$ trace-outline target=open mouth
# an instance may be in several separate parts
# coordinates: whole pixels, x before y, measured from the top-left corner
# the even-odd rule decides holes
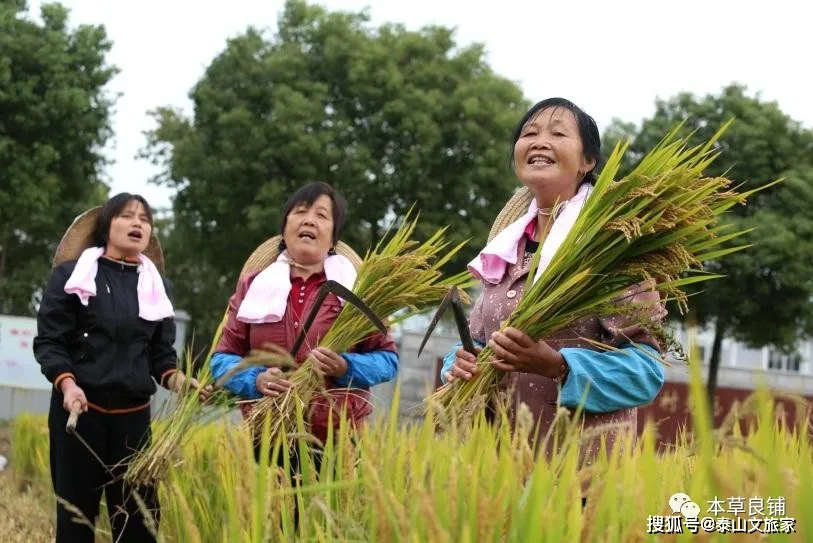
[[[309,231],[304,231],[299,233],[299,238],[302,239],[316,240],[316,235],[313,233]]]
[[[138,241],[142,240],[143,236],[142,232],[137,230],[133,230],[128,233],[128,237],[129,239],[134,241]]]
[[[528,156],[527,164],[536,165],[551,165],[556,162],[550,157],[546,155],[539,153],[533,153]]]

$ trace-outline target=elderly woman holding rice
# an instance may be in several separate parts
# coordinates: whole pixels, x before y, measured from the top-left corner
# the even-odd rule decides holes
[[[610,425],[582,447],[582,462],[589,464],[598,452],[603,436],[609,451],[623,432],[636,432],[636,408],[653,401],[665,381],[660,359],[664,348],[642,324],[643,320],[660,321],[667,314],[656,292],[643,283],[633,288],[623,302],[647,306],[637,323],[617,314],[607,318],[590,318],[537,342],[516,328],[500,329],[522,296],[533,256],[541,243],[540,271],[560,246],[578,216],[582,204],[590,195],[600,154],[600,137],[595,121],[576,105],[559,97],[537,102],[521,119],[514,130],[512,157],[514,171],[524,188],[511,199],[496,221],[488,244],[469,265],[470,271],[481,280],[482,292],[473,307],[469,323],[471,334],[479,349],[488,344],[494,354],[491,364],[507,373],[499,385],[513,391],[513,405],[526,404],[530,410],[538,436],[544,436],[552,424],[559,404],[571,410],[583,405],[584,428]],[[475,356],[460,348],[456,348],[444,358],[440,376],[444,384],[459,379],[470,380],[477,371]],[[603,350],[596,347],[597,342],[616,349]]]
[[[290,352],[315,301],[317,292],[326,281],[333,280],[352,290],[361,259],[339,237],[345,222],[347,207],[344,198],[329,184],[318,182],[305,185],[296,191],[285,204],[282,211],[281,234],[267,241],[250,258],[229,303],[222,334],[209,364],[215,380],[223,377],[253,350],[261,350],[270,342]],[[354,428],[362,425],[371,413],[370,388],[390,380],[396,375],[399,359],[394,341],[389,334],[374,333],[349,352],[337,353],[318,344],[339,314],[343,301],[331,292],[322,304],[304,342],[293,356],[298,365],[311,356],[316,371],[323,375],[326,394],[316,394],[310,404],[310,431],[321,443],[327,438],[329,417],[333,422],[333,428],[338,428],[340,415],[344,409],[346,419]],[[240,398],[253,401],[266,396],[276,397],[287,392],[292,385],[279,367],[253,367],[238,371],[224,384],[225,388]],[[244,417],[248,416],[254,404],[244,402],[241,406]],[[259,462],[259,436],[255,436],[255,455]],[[256,256],[262,263],[253,265]],[[314,459],[318,471],[318,454]],[[298,462],[294,453],[292,463]]]

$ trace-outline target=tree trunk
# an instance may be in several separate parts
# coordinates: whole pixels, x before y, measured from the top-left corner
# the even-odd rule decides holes
[[[715,324],[715,333],[710,356],[709,367],[709,372],[707,382],[707,396],[711,419],[713,425],[715,408],[715,397],[717,385],[717,378],[720,364],[722,344],[726,331],[726,326],[718,320]]]

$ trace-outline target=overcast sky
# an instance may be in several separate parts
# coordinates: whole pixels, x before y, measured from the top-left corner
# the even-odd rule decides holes
[[[504,0],[478,3],[429,0],[328,0],[319,2],[330,9],[357,11],[369,5],[374,23],[401,22],[413,29],[432,23],[456,27],[458,43],[484,42],[494,71],[519,83],[531,101],[557,95],[573,100],[596,118],[602,130],[613,117],[636,122],[652,113],[655,97],[666,98],[678,92],[715,93],[731,82],[741,82],[767,99],[776,100],[785,113],[813,128],[813,104],[811,98],[813,11],[804,0],[760,2],[721,0],[646,1],[640,0],[561,0],[553,3],[534,0]],[[114,44],[109,60],[121,69],[111,88],[121,94],[114,119],[115,143],[110,152],[115,164],[108,169],[113,191],[142,192],[155,207],[169,206],[172,191],[147,184],[147,180],[155,171],[151,165],[134,157],[145,141],[142,132],[153,127],[145,112],[161,104],[192,110],[187,94],[212,59],[225,47],[226,38],[242,33],[248,25],[273,28],[284,3],[280,0],[230,0],[222,3],[185,0],[61,0],[71,11],[71,24],[86,23],[104,24]],[[40,0],[29,0],[32,13],[39,13]]]

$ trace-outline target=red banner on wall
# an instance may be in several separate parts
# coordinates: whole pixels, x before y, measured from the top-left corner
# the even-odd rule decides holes
[[[638,410],[638,429],[642,432],[648,420],[656,424],[658,440],[663,445],[675,443],[681,428],[691,431],[692,421],[689,409],[689,387],[687,383],[667,382],[653,403]],[[723,387],[718,387],[716,393],[714,419],[714,426],[719,427],[731,411],[736,408],[740,413],[745,401],[755,392],[751,390]],[[774,394],[774,409],[777,419],[782,421],[787,425],[795,425],[797,421],[797,407],[792,398],[782,394]],[[741,420],[740,429],[745,432],[751,417],[746,417]],[[801,397],[810,405],[813,401],[813,397]],[[813,417],[808,410],[808,421],[813,423]],[[805,416],[802,411],[798,416]]]

